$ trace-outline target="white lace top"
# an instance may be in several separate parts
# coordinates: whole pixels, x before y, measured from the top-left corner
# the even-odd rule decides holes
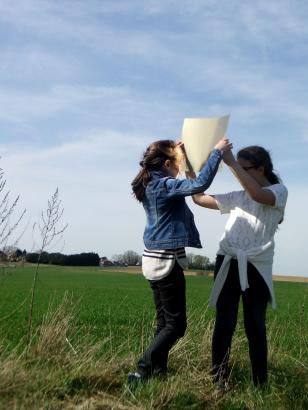
[[[284,185],[279,183],[263,188],[271,190],[274,193],[276,200],[273,206],[261,204],[251,199],[245,190],[235,191],[225,194],[214,196],[221,213],[230,213],[219,247],[218,254],[227,255],[229,256],[223,264],[217,275],[211,296],[210,303],[215,305],[226,278],[229,265],[228,261],[229,257],[237,257],[239,261],[240,278],[242,290],[245,290],[249,285],[247,279],[247,260],[253,264],[263,277],[270,290],[272,306],[275,307],[275,300],[272,281],[272,269],[274,250],[274,235],[277,229],[279,223],[283,218],[288,193],[287,189]]]

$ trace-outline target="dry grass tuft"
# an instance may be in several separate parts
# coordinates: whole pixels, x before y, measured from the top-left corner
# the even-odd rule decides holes
[[[34,354],[43,357],[61,357],[66,356],[69,352],[76,355],[77,352],[69,341],[69,332],[73,326],[75,314],[72,308],[72,302],[68,294],[65,294],[62,302],[55,311],[52,309],[52,305],[50,305],[48,311],[44,317],[41,325],[38,330],[37,339],[34,348]]]
[[[28,373],[26,369],[24,369],[24,364],[22,360],[18,355],[16,350],[7,355],[3,354],[0,357],[0,395],[12,395],[22,386],[26,384],[27,382]]]

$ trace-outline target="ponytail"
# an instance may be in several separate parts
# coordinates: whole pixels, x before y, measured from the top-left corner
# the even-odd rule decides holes
[[[144,168],[142,168],[134,179],[131,184],[134,196],[135,196],[137,200],[141,202],[143,199],[145,192],[146,187],[150,179],[150,174],[148,170]]]
[[[143,156],[142,160],[139,164],[142,168],[134,179],[131,184],[132,188],[133,194],[138,201],[142,202],[145,194],[146,188],[151,178],[150,171],[159,171],[163,169],[166,160],[170,160],[172,163],[176,163],[180,161],[179,156],[176,149],[177,146],[174,140],[161,140],[151,144],[146,150]]]
[[[265,169],[265,174],[269,182],[273,185],[273,184],[277,184],[280,183],[280,180],[278,176],[273,171],[269,171],[268,174]]]

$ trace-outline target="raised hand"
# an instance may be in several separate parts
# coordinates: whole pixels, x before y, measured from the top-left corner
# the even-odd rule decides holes
[[[231,150],[234,147],[228,138],[223,138],[216,144],[214,148],[217,149],[218,149],[224,153]]]

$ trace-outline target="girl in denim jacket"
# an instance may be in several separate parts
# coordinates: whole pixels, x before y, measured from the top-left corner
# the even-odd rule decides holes
[[[171,140],[163,140],[152,143],[146,150],[140,164],[141,170],[132,182],[132,190],[137,200],[143,204],[147,220],[143,238],[145,246],[142,261],[142,270],[153,291],[157,320],[157,326],[153,341],[138,362],[137,371],[128,375],[129,384],[144,380],[153,376],[166,374],[167,368],[168,353],[176,341],[185,334],[186,326],[186,311],[185,280],[183,270],[187,265],[185,250],[185,246],[201,248],[199,233],[195,225],[193,215],[185,201],[185,197],[203,192],[211,185],[216,173],[224,152],[228,151],[233,147],[228,139],[222,139],[215,147],[197,177],[193,179],[177,179],[184,156],[180,145]]]

